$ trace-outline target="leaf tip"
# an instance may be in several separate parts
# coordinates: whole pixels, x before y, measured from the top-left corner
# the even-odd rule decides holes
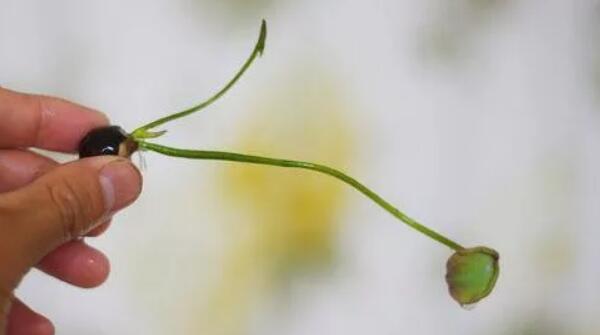
[[[267,28],[266,21],[267,20],[263,19],[261,24],[259,37],[256,48],[257,52],[262,56],[265,47],[267,34]]]

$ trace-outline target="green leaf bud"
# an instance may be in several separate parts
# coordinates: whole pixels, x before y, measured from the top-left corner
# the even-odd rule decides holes
[[[459,249],[450,257],[447,263],[447,269],[446,280],[450,294],[460,305],[465,306],[473,304],[488,296],[493,289],[497,280],[499,273],[499,254],[495,250],[485,247],[474,247],[476,248]]]

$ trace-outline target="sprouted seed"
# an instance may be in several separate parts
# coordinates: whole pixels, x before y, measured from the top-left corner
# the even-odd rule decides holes
[[[218,92],[206,100],[182,111],[171,114],[141,126],[130,133],[125,132],[121,127],[115,126],[104,127],[92,130],[82,140],[79,147],[80,158],[102,155],[118,155],[124,157],[129,157],[138,150],[151,151],[167,156],[192,159],[226,161],[275,166],[310,170],[331,176],[347,184],[367,197],[386,211],[410,227],[453,250],[453,255],[448,259],[446,279],[450,294],[461,306],[474,304],[489,295],[493,289],[499,274],[499,255],[495,250],[485,247],[466,248],[456,242],[421,224],[398,209],[379,195],[357,180],[338,170],[324,165],[308,162],[250,155],[232,152],[182,149],[166,146],[149,141],[163,136],[167,130],[154,130],[170,121],[188,116],[205,108],[219,99],[238,81],[258,56],[261,56],[264,50],[267,33],[266,23],[263,19],[260,29],[259,37],[250,55],[232,79]]]
[[[78,150],[80,158],[104,155],[116,155],[124,157],[128,157],[137,150],[137,144],[122,127],[113,125],[94,129],[87,133],[85,137],[80,142]]]

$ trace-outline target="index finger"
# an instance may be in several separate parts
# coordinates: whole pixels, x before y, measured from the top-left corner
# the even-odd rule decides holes
[[[21,93],[5,89],[0,87],[0,148],[12,148],[35,147],[49,150],[65,152],[72,152],[76,151],[79,141],[91,129],[109,124],[106,116],[99,112],[65,100],[53,97]]]

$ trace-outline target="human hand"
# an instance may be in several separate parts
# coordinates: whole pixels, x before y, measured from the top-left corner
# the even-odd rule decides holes
[[[92,128],[106,125],[108,121],[103,114],[60,99],[19,93],[0,88],[0,335],[28,334],[33,335],[50,335],[54,333],[52,322],[33,311],[12,294],[25,274],[33,267],[70,284],[85,288],[96,287],[106,280],[109,272],[109,262],[101,252],[85,244],[80,236],[97,236],[106,229],[113,214],[133,202],[140,194],[142,178],[138,170],[126,159],[115,156],[92,157],[65,164],[60,164],[25,148],[33,147],[62,152],[75,152],[80,139]]]

